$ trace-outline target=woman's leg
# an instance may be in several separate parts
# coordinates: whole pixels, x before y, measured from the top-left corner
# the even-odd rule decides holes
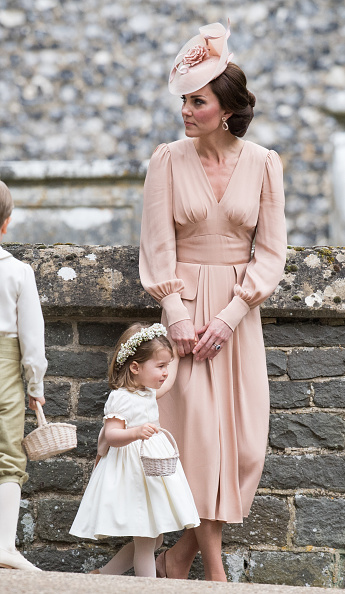
[[[156,577],[156,572],[154,552],[156,543],[156,538],[140,537],[134,537],[134,568],[136,576],[149,577]]]
[[[134,563],[134,540],[121,548],[121,550],[104,566],[98,569],[99,573],[104,574],[117,575],[121,575],[133,567]],[[156,540],[154,548],[156,550],[161,547],[163,539],[163,535],[160,535]]]
[[[166,575],[166,577],[176,579],[188,579],[190,568],[195,557],[199,550],[199,545],[195,535],[194,529],[186,529],[181,537],[173,547],[160,555],[161,560],[165,566],[161,573]]]
[[[195,535],[198,542],[202,557],[205,574],[205,580],[214,581],[226,582],[227,580],[223,565],[221,554],[222,534],[222,522],[202,519],[199,527],[195,528]]]
[[[201,525],[194,529],[185,530],[182,536],[172,548],[165,552],[165,568],[167,577],[177,579],[188,579],[190,568],[196,554],[201,551],[205,574],[205,579],[211,581],[227,581],[223,566],[221,555],[222,531],[222,523],[220,522],[201,519]]]

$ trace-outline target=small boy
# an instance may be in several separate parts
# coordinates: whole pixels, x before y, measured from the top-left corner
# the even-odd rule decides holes
[[[21,373],[21,363],[24,368],[29,398],[29,407],[35,411],[37,399],[42,405],[46,402],[43,393],[43,379],[47,366],[44,344],[44,323],[33,270],[30,266],[19,261],[0,246],[0,567],[28,570],[39,570],[22,556],[15,548],[15,539],[20,506],[21,486],[28,478],[26,467],[26,457],[21,444],[24,435],[25,399]],[[12,195],[6,185],[0,180],[0,242],[7,229],[13,207]]]

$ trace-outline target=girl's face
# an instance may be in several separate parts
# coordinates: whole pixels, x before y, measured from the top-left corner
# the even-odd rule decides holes
[[[171,353],[166,348],[161,348],[154,352],[153,357],[144,363],[138,363],[135,361],[131,364],[130,369],[135,376],[135,380],[139,388],[140,387],[148,387],[157,390],[161,387],[168,376],[168,366],[171,360]]]
[[[182,108],[182,115],[185,126],[185,132],[187,136],[193,138],[209,134],[217,130],[221,130],[222,118],[224,116],[230,117],[231,114],[226,114],[225,110],[221,108],[218,99],[212,90],[209,84],[194,93],[183,95],[182,98],[183,103]]]

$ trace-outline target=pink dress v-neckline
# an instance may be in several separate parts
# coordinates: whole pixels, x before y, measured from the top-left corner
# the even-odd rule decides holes
[[[228,192],[231,184],[231,180],[232,180],[236,170],[239,162],[243,153],[246,143],[244,140],[242,145],[235,164],[233,169],[229,178],[223,194],[219,200],[217,198],[215,194],[211,183],[202,163],[201,159],[198,153],[194,143],[193,139],[188,139],[187,142],[192,147],[192,151],[197,160],[202,171],[203,176],[208,186],[213,199],[217,204],[221,203]]]

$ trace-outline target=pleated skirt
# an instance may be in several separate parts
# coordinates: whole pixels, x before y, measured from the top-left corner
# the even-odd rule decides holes
[[[269,395],[265,353],[259,307],[248,312],[236,328],[231,338],[212,361],[197,362],[191,354],[181,359],[177,379],[172,390],[159,401],[161,424],[173,433],[180,449],[182,463],[201,518],[231,523],[241,523],[248,514],[261,476],[265,457],[269,418]],[[197,330],[220,312],[232,299],[237,278],[235,266],[201,265],[196,299],[183,301]],[[163,312],[162,323],[167,323]]]

